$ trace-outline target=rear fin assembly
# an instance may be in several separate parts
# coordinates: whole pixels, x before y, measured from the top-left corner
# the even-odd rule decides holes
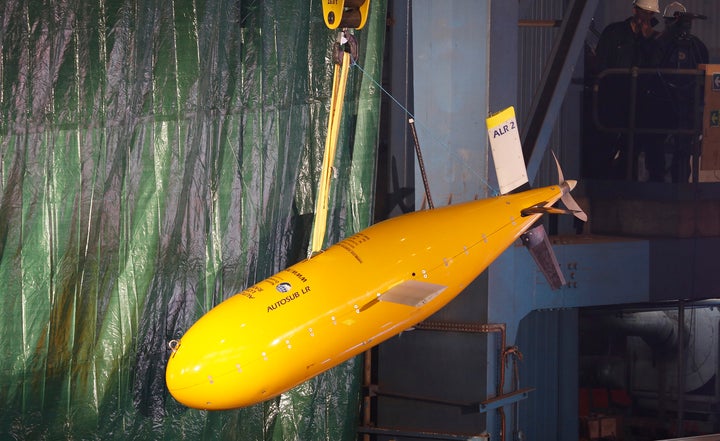
[[[508,107],[486,119],[490,144],[501,194],[506,194],[528,183],[528,179],[515,114],[514,107]],[[559,289],[565,284],[565,280],[543,225],[539,225],[522,233],[521,238],[522,242],[527,248],[552,289]],[[521,210],[521,216],[527,216],[538,214],[572,214],[580,220],[587,221],[587,215],[570,194],[571,190],[576,186],[576,181],[570,180],[565,180],[557,158],[553,152],[553,157],[557,165],[559,184],[561,191],[561,200],[567,209],[551,207],[548,202],[540,202]]]

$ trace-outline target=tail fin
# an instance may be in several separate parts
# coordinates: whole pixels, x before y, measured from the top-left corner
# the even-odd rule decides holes
[[[528,182],[528,178],[519,135],[514,108],[511,106],[487,118],[486,121],[492,154],[501,194],[506,194]]]
[[[522,243],[526,246],[537,265],[545,277],[551,289],[556,290],[561,288],[566,282],[543,225],[541,224],[525,232],[521,237]]]

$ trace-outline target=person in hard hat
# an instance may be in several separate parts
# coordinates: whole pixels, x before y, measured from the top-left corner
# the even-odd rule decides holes
[[[699,64],[706,64],[709,60],[709,53],[705,44],[696,36],[691,33],[692,21],[696,19],[705,19],[706,17],[700,14],[688,13],[684,5],[678,1],[674,1],[665,8],[663,15],[665,27],[659,39],[663,53],[660,66],[682,69],[696,69]]]
[[[632,15],[624,20],[607,25],[600,35],[592,65],[596,76],[606,69],[639,67],[646,68],[658,66],[660,53],[658,41],[659,32],[653,28],[659,23],[655,15],[660,13],[658,0],[634,0],[632,4]],[[631,102],[630,96],[631,86],[631,78],[629,73],[598,76],[598,114],[600,124],[606,128],[616,128],[614,132],[607,136],[598,136],[602,141],[591,154],[596,162],[606,164],[608,177],[618,178],[625,177],[628,169],[633,170],[633,175],[637,174],[637,167],[626,161],[637,161],[637,154],[645,148],[650,139],[643,135],[630,137],[622,134],[622,128],[630,128]],[[645,78],[640,78],[637,84],[639,91],[635,97],[635,114],[639,118],[644,118],[641,108],[648,105],[642,102]],[[635,121],[631,123],[636,127],[641,127],[646,121]]]
[[[675,1],[666,6],[663,13],[664,29],[658,40],[662,54],[659,67],[675,69],[697,69],[700,64],[708,64],[709,54],[706,45],[696,36],[691,33],[692,22],[696,19],[705,19],[705,16],[688,12],[682,3]],[[665,99],[665,105],[658,109],[660,122],[666,128],[691,129],[695,127],[695,119],[703,103],[695,103],[697,82],[698,78],[694,75],[681,74],[673,75],[659,75],[658,94]],[[687,182],[690,175],[690,161],[693,145],[699,137],[686,134],[675,134],[667,138],[672,158],[670,169],[672,182]],[[648,165],[650,174],[655,175],[659,173],[665,174],[665,150],[662,158],[650,158]],[[655,166],[658,171],[650,171]]]
[[[657,61],[657,44],[656,39],[660,33],[653,28],[658,22],[654,15],[660,13],[658,0],[633,0],[632,16],[622,21],[609,24],[601,33],[596,49],[596,63],[598,71],[609,68],[627,68],[635,66],[642,67],[655,65]]]

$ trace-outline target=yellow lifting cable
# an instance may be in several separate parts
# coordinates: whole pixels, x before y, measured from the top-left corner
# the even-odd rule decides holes
[[[316,204],[316,210],[310,244],[309,257],[322,249],[326,230],[332,169],[336,150],[349,69],[351,61],[349,53],[343,51],[341,64],[335,64],[328,128],[320,178],[318,185]]]

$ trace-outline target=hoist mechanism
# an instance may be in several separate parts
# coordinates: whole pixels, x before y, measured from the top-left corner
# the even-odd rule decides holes
[[[370,0],[323,0],[323,15],[325,23],[329,29],[348,28],[361,29],[367,21],[370,3]]]
[[[327,225],[331,184],[334,173],[335,156],[342,119],[342,113],[347,85],[348,75],[350,66],[358,59],[358,42],[349,30],[351,28],[360,29],[366,24],[370,0],[323,0],[323,14],[326,25],[331,29],[339,29],[337,40],[333,45],[332,54],[334,65],[333,85],[331,98],[325,147],[316,197],[316,208],[308,251],[308,258],[320,252],[323,248]]]

